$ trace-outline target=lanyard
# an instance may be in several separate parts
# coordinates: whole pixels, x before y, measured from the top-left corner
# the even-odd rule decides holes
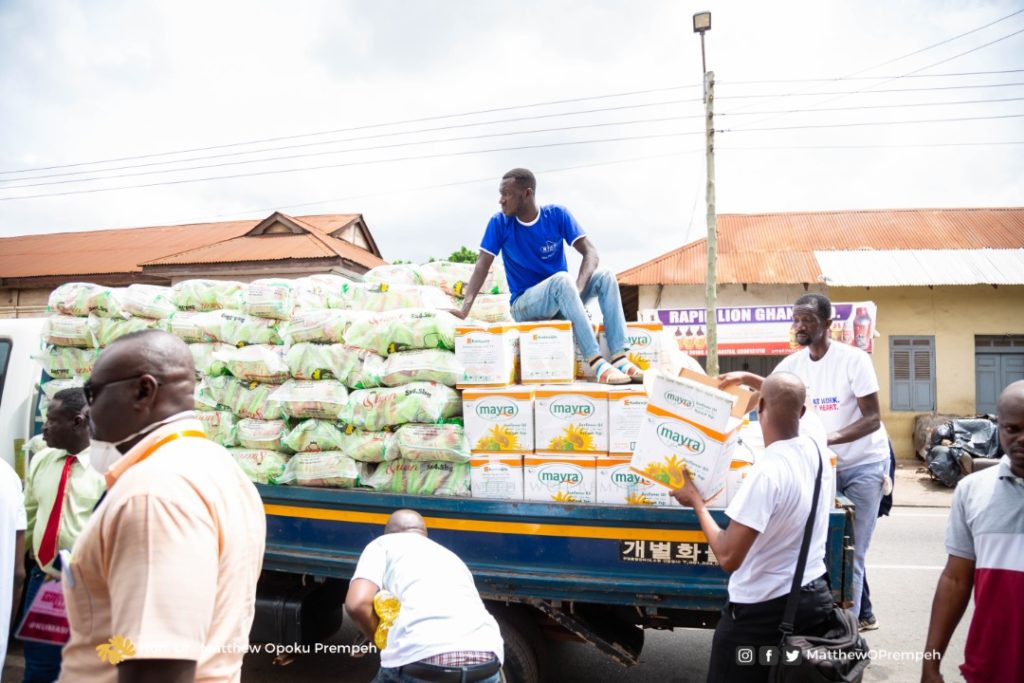
[[[184,430],[169,434],[161,438],[147,448],[136,458],[124,463],[118,462],[111,469],[117,469],[117,473],[109,471],[105,475],[107,487],[94,507],[94,512],[104,500],[107,492],[126,471],[135,465],[149,457],[159,449],[165,445],[180,438],[207,438],[204,432],[197,430]]]

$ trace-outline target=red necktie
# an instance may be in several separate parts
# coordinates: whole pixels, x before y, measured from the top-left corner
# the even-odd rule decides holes
[[[66,488],[72,466],[76,459],[75,455],[68,455],[63,468],[56,496],[39,549],[38,556],[39,564],[44,567],[51,563],[57,552],[57,542],[61,515]]]

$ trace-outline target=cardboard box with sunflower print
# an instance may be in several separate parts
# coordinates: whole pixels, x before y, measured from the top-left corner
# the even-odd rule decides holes
[[[533,387],[512,386],[501,388],[468,388],[463,391],[463,415],[466,436],[473,452],[508,452],[529,453],[534,451],[534,391]]]
[[[607,455],[609,442],[608,423],[608,386],[592,383],[577,383],[570,385],[543,385],[536,388],[535,395],[535,446],[537,451],[598,453]]]
[[[524,492],[526,500],[533,501],[572,503],[594,503],[596,499],[596,471],[597,457],[593,455],[575,454],[545,454],[524,455]]]

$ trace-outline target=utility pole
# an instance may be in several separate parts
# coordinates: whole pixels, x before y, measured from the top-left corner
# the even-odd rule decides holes
[[[716,308],[717,286],[716,274],[717,256],[717,219],[715,197],[714,132],[714,72],[706,72],[704,77],[705,95],[705,106],[706,176],[707,240],[706,314],[707,342],[706,371],[712,377],[719,375]]]

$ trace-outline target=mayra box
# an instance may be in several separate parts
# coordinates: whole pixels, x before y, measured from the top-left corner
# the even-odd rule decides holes
[[[575,377],[575,346],[573,338],[571,321],[550,321],[519,323],[515,326],[519,329],[519,350],[521,381],[525,384],[552,383],[571,383]]]
[[[486,453],[474,454],[470,459],[471,481],[471,497],[478,498],[508,500],[524,500],[524,483],[523,454],[501,453]]]
[[[516,380],[518,357],[519,331],[516,325],[505,323],[484,324],[456,326],[455,347],[456,361],[463,370],[462,377],[457,384],[458,388],[478,386],[506,386],[514,384]]]
[[[626,326],[626,344],[629,349],[627,355],[631,362],[642,370],[646,370],[658,367],[661,362],[663,325],[657,322],[628,322]],[[612,350],[608,347],[604,324],[598,327],[598,336],[602,352],[609,358]]]
[[[534,452],[534,391],[533,387],[513,386],[500,388],[467,388],[462,392],[464,426],[466,437],[474,453],[480,451],[523,452]]]
[[[608,450],[610,455],[618,455],[631,456],[635,449],[648,403],[648,399],[643,387],[635,384],[608,388],[608,423],[609,443]]]
[[[698,424],[649,404],[641,429],[637,447],[632,457],[631,468],[670,490],[684,486],[683,470],[688,470],[693,481],[706,503],[725,492],[725,476],[728,471],[741,423],[739,419],[733,418],[726,430],[720,432]]]
[[[594,503],[596,499],[596,477],[597,455],[539,453],[524,455],[524,500],[533,501],[583,503]]]
[[[682,507],[671,495],[668,489],[633,471],[630,466],[631,456],[599,456],[597,460],[597,504]]]
[[[534,396],[535,434],[535,447],[537,451],[578,452],[607,454],[609,441],[608,420],[608,385],[593,383],[577,383],[570,385],[542,385],[536,388]]]
[[[723,390],[717,388],[718,380],[684,369],[677,378],[658,372],[648,393],[650,405],[679,416],[692,422],[718,432],[725,432],[733,419],[742,419],[756,403],[757,394],[737,385]]]

